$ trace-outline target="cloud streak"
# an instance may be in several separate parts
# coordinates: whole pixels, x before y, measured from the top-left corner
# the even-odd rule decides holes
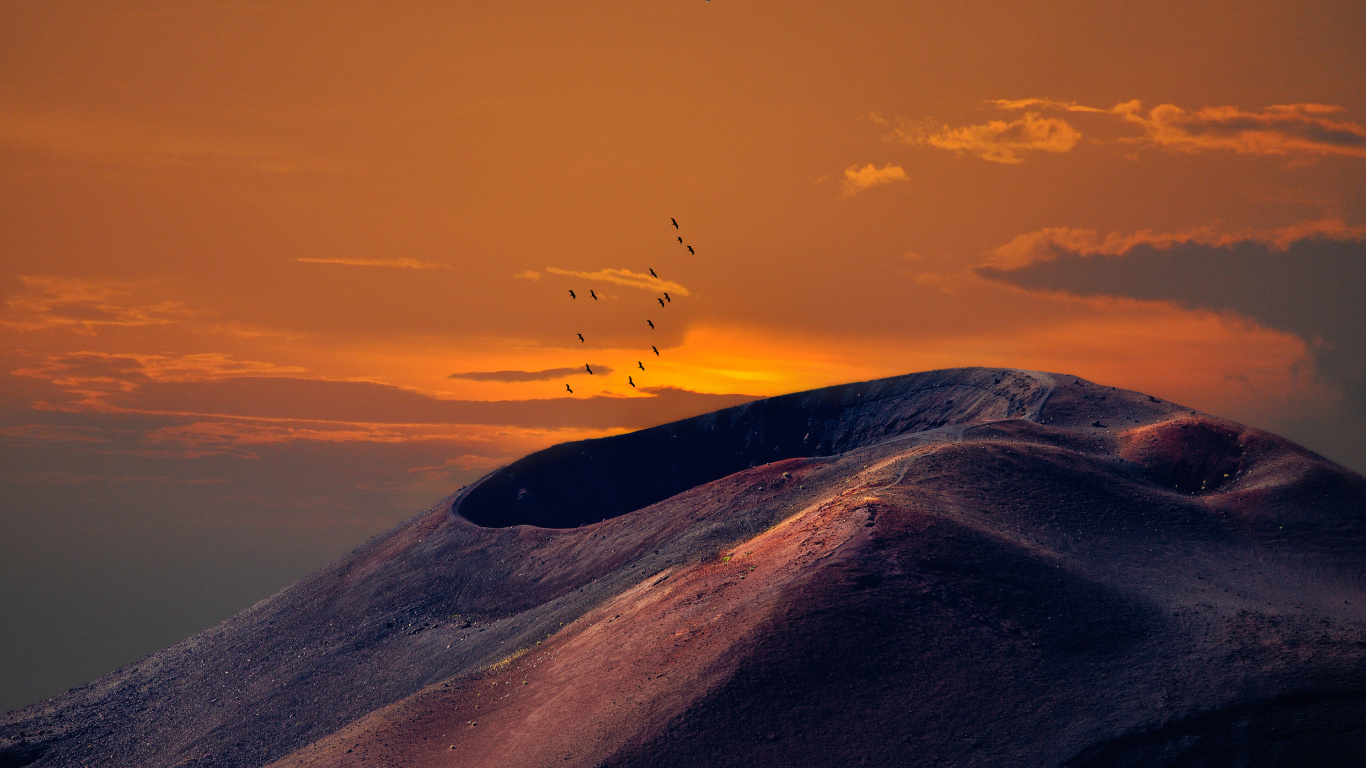
[[[508,383],[546,381],[561,378],[567,376],[588,375],[586,370],[580,366],[573,368],[557,368],[538,371],[522,371],[518,370],[453,373],[446,378],[476,381],[504,382]],[[610,374],[613,369],[609,366],[593,363],[595,373],[603,375]]]
[[[656,278],[644,273],[637,273],[627,269],[606,268],[593,272],[566,270],[554,267],[547,267],[546,272],[560,276],[573,277],[589,281],[604,282],[625,287],[635,288],[653,292],[664,291],[681,296],[691,295],[687,288],[676,282]]]
[[[868,164],[861,168],[856,165],[851,166],[845,170],[842,185],[846,197],[874,187],[908,179],[903,168],[888,163],[879,169],[872,164]]]
[[[18,278],[26,290],[5,300],[5,314],[0,319],[0,327],[18,331],[66,330],[86,335],[95,335],[100,328],[164,325],[175,323],[194,313],[183,303],[174,301],[139,303],[133,299],[135,286],[127,283],[104,283],[63,277],[22,275]]]
[[[301,263],[341,265],[352,266],[393,268],[422,270],[439,269],[453,270],[450,265],[436,262],[429,262],[407,257],[402,258],[382,259],[339,257],[301,257],[292,260]]]

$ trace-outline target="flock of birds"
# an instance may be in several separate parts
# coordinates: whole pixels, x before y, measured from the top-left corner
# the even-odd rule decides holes
[[[685,244],[682,237],[676,233],[680,228],[676,219],[671,217],[670,222],[676,231],[675,235],[679,245],[686,247],[689,254],[696,254],[691,245]],[[655,298],[661,308],[666,308],[673,300],[667,291],[661,291],[661,295]],[[646,317],[645,321],[651,330],[655,330],[656,326],[652,319]],[[569,288],[568,292],[572,300],[577,300],[579,294],[574,290]],[[594,289],[589,289],[588,293],[594,301],[600,300]],[[590,363],[585,363],[586,374],[595,375]],[[652,267],[648,269],[651,277],[658,280],[659,276]],[[637,360],[637,367],[641,372],[646,370],[642,360]],[[659,357],[660,353],[656,345],[649,346],[655,356]],[[636,387],[633,376],[628,374],[628,383],[632,388]],[[581,332],[575,334],[581,343],[586,343],[586,339]],[[568,394],[573,394],[572,387],[566,382],[565,387]]]

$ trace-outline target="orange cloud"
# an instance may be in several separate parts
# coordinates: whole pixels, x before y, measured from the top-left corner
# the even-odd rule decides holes
[[[17,331],[68,330],[92,336],[100,327],[117,326],[127,327],[171,324],[194,313],[181,302],[166,301],[144,304],[133,301],[134,285],[124,283],[101,283],[71,278],[20,275],[19,279],[26,291],[7,299],[4,316],[0,316],[0,327]]]
[[[912,145],[927,145],[958,152],[966,152],[989,161],[1007,164],[1023,163],[1022,152],[1039,151],[1058,153],[1067,153],[1080,141],[1081,135],[1071,124],[1059,118],[1044,117],[1039,112],[1029,111],[1016,120],[991,120],[984,124],[956,127],[942,126],[938,128],[898,128],[895,135],[900,141]]]
[[[1335,120],[1329,117],[1343,112],[1341,107],[1309,103],[1270,106],[1259,111],[1246,111],[1234,106],[1207,107],[1197,110],[1187,110],[1171,104],[1162,104],[1143,114],[1139,100],[1116,105],[1112,112],[1141,127],[1144,132],[1143,140],[1159,146],[1189,153],[1215,149],[1232,151],[1245,154],[1278,155],[1297,153],[1366,157],[1366,127],[1354,122]]]
[[[868,164],[861,168],[856,165],[851,166],[844,171],[844,177],[842,184],[845,195],[849,196],[873,187],[894,182],[907,180],[907,176],[903,168],[888,164],[879,169],[872,164]]]
[[[293,260],[302,263],[310,263],[355,266],[396,268],[425,270],[430,269],[454,269],[449,264],[422,261],[412,258],[374,259],[364,258],[336,257],[301,257]]]
[[[554,275],[573,277],[591,281],[597,281],[655,292],[665,291],[682,296],[692,295],[685,287],[675,282],[652,277],[648,274],[634,272],[628,269],[607,268],[592,272],[566,270],[550,266],[546,271]]]
[[[236,359],[229,355],[206,353],[177,356],[78,351],[49,355],[37,364],[13,370],[11,374],[49,381],[74,396],[76,405],[101,410],[116,409],[107,399],[111,394],[132,392],[143,384],[151,382],[202,382],[234,377],[261,377],[294,375],[307,371],[302,367],[277,365],[265,362]]]
[[[1112,232],[1102,237],[1096,231],[1061,227],[1043,229],[1023,234],[987,253],[986,266],[1007,270],[1016,269],[1035,262],[1050,261],[1064,253],[1083,255],[1121,255],[1140,245],[1163,249],[1182,244],[1195,244],[1219,247],[1225,247],[1242,242],[1258,242],[1283,251],[1292,243],[1309,238],[1345,241],[1366,239],[1366,227],[1348,226],[1338,219],[1306,222],[1267,230],[1218,231],[1211,228],[1200,228],[1174,233],[1156,233],[1146,230],[1125,234]]]

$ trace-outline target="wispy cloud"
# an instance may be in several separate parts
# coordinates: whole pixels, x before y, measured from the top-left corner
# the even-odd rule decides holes
[[[914,126],[904,125],[896,130],[894,135],[901,142],[912,145],[926,145],[948,150],[968,153],[989,161],[1007,164],[1023,163],[1022,153],[1036,151],[1068,153],[1081,139],[1081,133],[1064,119],[1047,117],[1038,112],[1030,111],[1019,118],[1011,120],[991,120],[986,123],[956,127],[928,125]]]
[[[488,381],[512,383],[521,382],[546,381],[574,375],[588,375],[586,369],[581,367],[574,368],[559,368],[536,371],[524,371],[516,370],[481,372],[452,373],[447,378],[477,381]],[[590,364],[595,368],[595,373],[605,375],[611,373],[613,369],[609,366],[597,364]]]
[[[216,381],[229,378],[294,376],[307,371],[299,366],[284,366],[266,362],[237,359],[227,354],[207,353],[176,356],[129,353],[108,353],[92,351],[75,351],[49,355],[38,362],[12,371],[13,375],[49,381],[73,398],[65,407],[99,410],[118,410],[109,401],[110,395],[131,393],[146,384],[176,382],[180,383]]]
[[[861,168],[855,165],[845,169],[842,184],[846,197],[873,187],[899,181],[907,181],[907,176],[903,168],[888,163],[880,169],[869,163]]]
[[[625,287],[636,288],[654,292],[665,291],[681,296],[691,295],[687,288],[676,282],[655,278],[645,273],[637,273],[627,269],[608,268],[592,272],[566,270],[549,266],[546,271],[551,274],[577,278],[590,281],[604,282]]]
[[[1019,118],[991,120],[983,124],[949,127],[930,121],[919,124],[903,123],[889,137],[904,143],[969,153],[990,161],[1013,164],[1023,162],[1023,153],[1034,151],[1069,153],[1079,142],[1082,134],[1064,119],[1046,113],[1086,113],[1140,128],[1140,136],[1112,136],[1111,141],[1152,146],[1191,154],[1214,150],[1256,155],[1328,155],[1366,157],[1366,126],[1342,118],[1343,107],[1312,103],[1278,105],[1252,110],[1222,105],[1189,110],[1173,104],[1162,104],[1145,111],[1138,99],[1103,108],[1046,98],[988,100],[987,105],[1003,112],[1024,112]]]
[[[1003,270],[1013,270],[1038,262],[1052,261],[1062,255],[1095,256],[1121,255],[1141,246],[1163,250],[1187,244],[1226,249],[1241,243],[1255,242],[1283,252],[1296,242],[1313,239],[1344,242],[1366,240],[1366,227],[1348,226],[1338,219],[1296,223],[1290,226],[1264,230],[1221,231],[1211,228],[1199,228],[1172,233],[1155,233],[1146,229],[1131,233],[1112,232],[1102,236],[1097,231],[1064,227],[1046,228],[1020,235],[991,251],[987,256],[986,267]]]
[[[24,287],[24,292],[6,299],[4,316],[0,316],[0,327],[18,331],[67,330],[83,334],[94,334],[102,327],[127,327],[171,324],[193,314],[187,305],[177,301],[139,302],[134,297],[136,286],[130,283],[100,282],[61,277],[20,275],[19,279]]]
[[[450,265],[436,262],[431,262],[410,258],[373,259],[368,258],[334,257],[301,257],[293,260],[302,263],[342,265],[351,266],[395,268],[424,270],[437,269],[453,270]]]
[[[1270,106],[1260,110],[1249,111],[1233,106],[1220,106],[1189,110],[1170,104],[1162,104],[1144,113],[1138,100],[1116,105],[1112,112],[1143,129],[1145,141],[1157,146],[1192,153],[1208,150],[1223,150],[1255,155],[1283,155],[1296,153],[1366,157],[1366,128],[1357,123],[1334,118],[1344,112],[1341,107],[1309,103]]]

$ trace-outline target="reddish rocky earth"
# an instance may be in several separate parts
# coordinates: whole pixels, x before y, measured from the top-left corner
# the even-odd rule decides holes
[[[627,435],[557,446],[509,465],[231,620],[81,688],[0,718],[0,766],[839,766],[850,765],[1245,766],[1359,765],[1366,741],[1366,480],[1281,438],[1142,395],[1056,374],[990,368],[916,374],[769,399]]]

